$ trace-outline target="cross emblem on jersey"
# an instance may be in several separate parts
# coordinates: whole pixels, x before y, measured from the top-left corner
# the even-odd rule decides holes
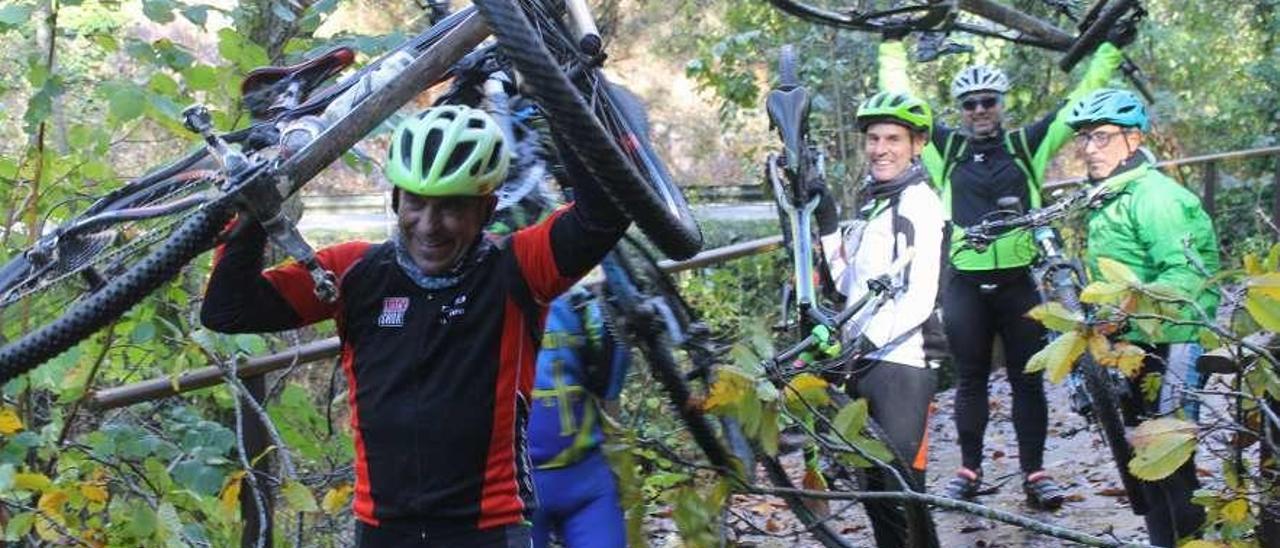
[[[975,153],[973,157],[974,162],[980,163],[985,161],[985,153]]]

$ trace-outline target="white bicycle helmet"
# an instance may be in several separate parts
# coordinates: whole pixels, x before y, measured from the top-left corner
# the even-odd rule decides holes
[[[954,77],[951,87],[951,93],[954,99],[958,99],[962,96],[976,91],[993,91],[1003,94],[1009,90],[1009,81],[1004,72],[997,68],[983,65],[973,65],[962,70]]]

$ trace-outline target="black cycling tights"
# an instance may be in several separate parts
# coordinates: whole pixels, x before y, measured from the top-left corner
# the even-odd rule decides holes
[[[1020,465],[1024,474],[1042,470],[1048,418],[1047,405],[1041,373],[1027,374],[1023,372],[1028,359],[1045,345],[1045,330],[1041,324],[1023,315],[1041,301],[1026,267],[982,272],[952,272],[946,285],[943,300],[943,313],[947,338],[954,357],[956,380],[955,418],[962,455],[962,466],[974,471],[981,471],[985,429],[989,419],[988,390],[994,335],[999,334],[1004,345],[1005,359],[1013,399],[1012,416],[1018,441]]]

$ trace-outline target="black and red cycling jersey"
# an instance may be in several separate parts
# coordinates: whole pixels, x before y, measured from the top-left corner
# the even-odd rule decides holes
[[[598,214],[613,207],[609,203],[603,208],[565,207],[540,223],[500,240],[450,288],[429,291],[413,281],[397,263],[395,242],[338,244],[318,251],[318,260],[339,278],[339,300],[328,305],[315,298],[311,276],[297,262],[262,271],[265,235],[256,227],[219,250],[201,314],[204,325],[221,332],[278,331],[334,318],[342,344],[341,363],[349,385],[350,420],[355,440],[355,515],[361,522],[380,527],[446,532],[517,524],[527,519],[534,501],[524,434],[542,327],[549,303],[595,265],[613,247],[627,225],[624,217]]]

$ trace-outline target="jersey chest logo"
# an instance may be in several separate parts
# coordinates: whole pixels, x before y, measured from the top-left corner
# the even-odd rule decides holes
[[[441,312],[439,321],[441,325],[447,325],[455,319],[463,316],[466,311],[465,307],[467,302],[467,297],[465,293],[457,296],[451,304],[441,306]]]
[[[383,299],[383,307],[378,319],[378,325],[381,327],[403,327],[405,315],[409,307],[410,299],[407,297],[388,297]]]

